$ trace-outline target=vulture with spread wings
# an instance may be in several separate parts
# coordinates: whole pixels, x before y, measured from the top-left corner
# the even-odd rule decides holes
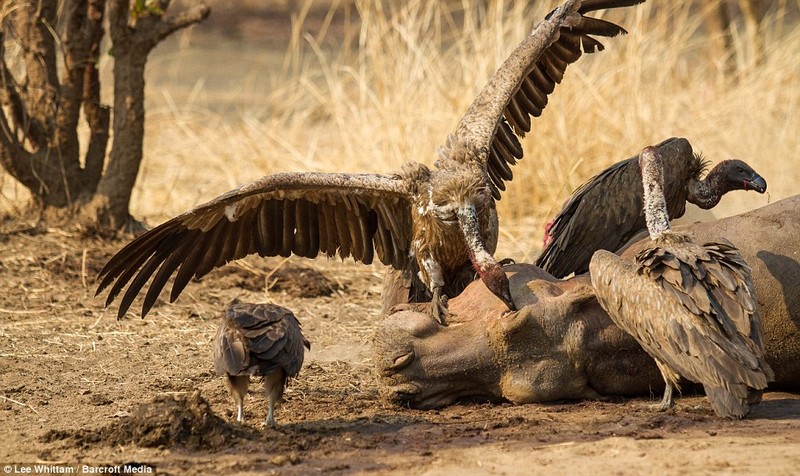
[[[645,0],[570,0],[548,14],[507,59],[476,98],[440,151],[433,170],[419,163],[409,163],[398,174],[286,173],[270,175],[242,186],[178,216],[134,239],[113,257],[101,271],[98,293],[111,285],[106,304],[110,304],[126,287],[117,316],[123,316],[150,277],[154,277],[143,301],[142,317],[148,312],[171,276],[175,274],[169,301],[174,301],[192,277],[201,277],[213,269],[250,254],[315,257],[319,253],[370,263],[375,258],[419,280],[431,295],[433,316],[441,322],[447,313],[445,296],[461,292],[450,285],[455,273],[471,265],[488,288],[513,311],[515,307],[505,273],[493,257],[498,231],[495,201],[512,177],[511,167],[524,155],[519,139],[531,130],[531,117],[539,116],[567,67],[583,55],[604,49],[596,37],[612,37],[626,32],[619,25],[585,15],[599,9],[633,6]]]
[[[617,325],[633,336],[658,365],[666,384],[660,409],[665,410],[673,406],[673,388],[678,388],[680,376],[702,384],[714,410],[720,417],[741,418],[748,413],[751,405],[759,402],[763,391],[774,376],[764,357],[763,333],[750,269],[734,246],[722,238],[699,246],[688,236],[671,231],[664,191],[663,163],[658,149],[650,147],[643,150],[640,159],[645,216],[652,243],[637,255],[635,263],[603,250],[597,251],[590,261],[591,279],[598,301]]]

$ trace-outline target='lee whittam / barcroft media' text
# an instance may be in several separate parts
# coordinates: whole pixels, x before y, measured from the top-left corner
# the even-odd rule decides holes
[[[46,464],[12,464],[3,466],[3,474],[154,474],[154,468],[148,465],[140,464],[98,465],[88,465],[82,464],[74,465],[66,464],[62,465]]]

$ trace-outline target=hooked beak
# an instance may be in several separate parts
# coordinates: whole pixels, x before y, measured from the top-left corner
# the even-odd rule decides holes
[[[500,296],[501,300],[505,303],[509,310],[513,312],[518,310],[509,291],[503,292],[503,296]]]
[[[753,178],[749,180],[744,180],[743,186],[746,191],[751,189],[757,192],[762,194],[766,192],[767,188],[767,184],[765,180],[758,174],[754,174]]]

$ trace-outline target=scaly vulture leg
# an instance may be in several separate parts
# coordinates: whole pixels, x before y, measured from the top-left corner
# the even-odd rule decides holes
[[[662,400],[659,404],[653,406],[659,411],[664,411],[668,410],[674,406],[673,393],[673,382],[677,382],[680,377],[672,372],[668,367],[664,365],[657,359],[655,359],[657,365],[661,373],[665,383],[665,388]]]
[[[666,386],[664,392],[662,400],[659,405],[655,405],[655,408],[660,411],[664,411],[668,410],[674,406],[673,395],[673,389],[672,385],[668,382],[666,382]]]
[[[268,399],[268,414],[264,423],[264,427],[275,427],[276,423],[274,415],[276,404],[281,401],[286,381],[286,376],[282,369],[280,368],[264,376],[264,384]]]
[[[447,326],[446,318],[452,317],[452,315],[447,306],[447,296],[443,294],[442,287],[435,287],[433,290],[433,296],[431,304],[431,310],[433,319],[441,325],[443,326]]]
[[[249,376],[241,376],[227,375],[225,380],[229,391],[237,407],[237,422],[244,423],[244,418],[243,404],[246,396],[249,384]]]

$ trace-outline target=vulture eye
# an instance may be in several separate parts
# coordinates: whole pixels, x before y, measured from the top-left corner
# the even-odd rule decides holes
[[[738,166],[740,167],[737,167],[737,172],[740,173],[745,173],[745,171],[742,167]]]

